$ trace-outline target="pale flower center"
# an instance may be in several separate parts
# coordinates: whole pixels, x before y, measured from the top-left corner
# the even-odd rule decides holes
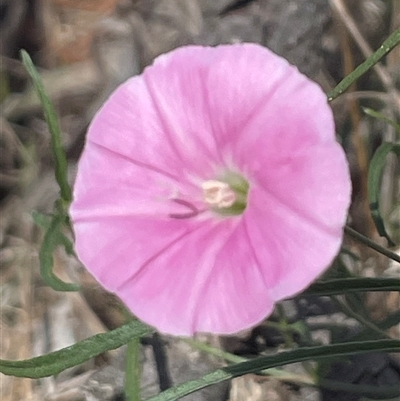
[[[242,176],[235,172],[229,171],[218,177],[220,179],[204,181],[201,185],[203,192],[203,199],[212,211],[222,216],[233,216],[242,214],[245,210],[247,206],[247,200],[249,189],[249,182]]]
[[[203,183],[202,184],[203,193],[205,202],[214,208],[220,209],[221,208],[229,208],[235,203],[236,199],[236,194],[231,188],[228,183],[223,182],[215,180],[210,180]]]

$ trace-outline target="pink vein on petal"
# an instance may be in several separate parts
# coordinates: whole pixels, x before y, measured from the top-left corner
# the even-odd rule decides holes
[[[192,332],[196,332],[197,330],[196,329],[198,326],[199,321],[200,313],[198,313],[199,309],[202,304],[198,299],[195,305],[194,313],[193,314],[195,317],[192,323]],[[213,266],[209,273],[209,274],[206,280],[203,284],[202,289],[204,290],[200,293],[206,293],[206,291],[212,281],[213,277],[212,271],[216,268],[215,259],[213,265]],[[226,238],[225,243],[222,245],[221,243],[220,249],[223,249],[230,240],[233,235],[235,235],[235,232],[237,228],[235,225],[235,229],[231,231],[230,235]]]
[[[176,147],[175,143],[171,140],[170,133],[175,131],[174,127],[171,126],[170,122],[166,119],[164,114],[161,110],[160,105],[156,98],[156,94],[154,92],[152,85],[146,75],[144,73],[143,78],[145,83],[151,100],[158,116],[163,129],[166,136],[171,147],[174,151],[177,156],[182,160],[182,156]]]
[[[137,279],[143,272],[148,265],[156,260],[161,256],[167,251],[168,251],[170,247],[176,244],[182,240],[182,239],[196,231],[200,230],[203,226],[200,224],[191,229],[186,231],[181,235],[177,238],[170,242],[143,263],[131,276],[127,277],[125,281],[118,286],[115,291],[116,292],[120,291],[122,286],[123,288],[129,281]]]
[[[181,130],[167,118],[168,113],[162,108],[162,103],[159,99],[158,93],[151,82],[148,77],[144,73],[143,77],[151,100],[159,118],[162,127],[170,145],[173,150],[179,159],[186,163],[187,161],[179,150],[175,142],[171,138],[171,133],[177,133]],[[203,146],[201,150],[204,155],[206,149],[209,157],[210,155],[212,160],[215,156],[210,154],[210,150],[207,146]],[[214,148],[219,154],[218,148],[214,139]],[[179,134],[178,137],[183,138],[183,135]],[[199,142],[202,143],[202,141]]]
[[[287,209],[293,213],[301,220],[319,229],[327,234],[328,236],[335,237],[337,236],[337,229],[324,224],[320,221],[314,218],[310,215],[305,213],[305,211],[297,208],[292,205],[290,205],[271,191],[269,191],[260,185],[259,189],[264,192],[267,197],[271,198],[278,203],[283,207]]]
[[[262,97],[254,107],[249,114],[243,124],[237,131],[245,132],[245,128],[250,124],[253,118],[259,116],[261,111],[262,111],[266,104],[273,102],[273,97],[277,91],[281,86],[284,83],[290,79],[290,75],[287,73],[282,75],[273,85]],[[294,67],[290,67],[291,74],[298,71]],[[286,71],[290,69],[288,64]]]
[[[147,169],[155,172],[179,182],[182,180],[180,178],[166,171],[159,169],[159,168],[147,163],[141,162],[131,157],[129,157],[109,148],[106,146],[98,143],[90,139],[87,142],[108,152],[112,153],[125,160],[145,169]]]
[[[202,93],[205,106],[212,134],[212,136],[214,139],[216,154],[217,152],[220,161],[224,160],[223,154],[222,156],[221,148],[218,143],[217,138],[215,124],[213,123],[212,112],[211,113],[209,94],[210,92],[206,86],[207,85],[202,85]]]
[[[265,272],[263,272],[262,265],[259,260],[251,239],[251,235],[249,233],[249,228],[247,223],[247,219],[243,218],[243,225],[245,234],[247,238],[249,246],[253,255],[254,260],[261,277],[262,277],[264,284],[267,290],[270,286],[271,285],[267,283],[265,277]]]

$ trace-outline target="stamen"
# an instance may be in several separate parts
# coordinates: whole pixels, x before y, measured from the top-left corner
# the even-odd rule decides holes
[[[209,204],[210,206],[218,208],[229,208],[235,203],[236,199],[236,195],[228,183],[223,182],[215,180],[210,180],[202,183],[204,198],[205,202]]]

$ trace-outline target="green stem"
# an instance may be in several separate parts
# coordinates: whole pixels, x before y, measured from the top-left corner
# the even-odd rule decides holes
[[[61,233],[61,228],[65,223],[66,217],[62,215],[54,215],[44,236],[42,245],[39,252],[40,268],[40,272],[43,279],[46,284],[56,291],[78,291],[81,287],[77,284],[65,282],[55,275],[53,268],[54,262],[53,254],[59,245],[67,245],[66,251],[72,250],[70,244],[65,242],[65,240],[69,240]]]
[[[127,355],[125,377],[125,395],[126,401],[141,401],[140,394],[140,337],[136,337],[128,343],[127,350]]]
[[[279,327],[275,327],[282,333],[284,339],[285,345],[286,348],[290,348],[294,346],[294,342],[292,336],[293,332],[291,332],[289,328],[290,326],[287,321],[284,310],[282,304],[277,303],[276,307],[279,317],[279,321],[278,323]],[[269,322],[272,323],[276,323],[274,322]]]
[[[369,329],[376,333],[383,338],[391,338],[388,334],[381,330],[374,324],[366,319],[361,315],[353,310],[353,309],[337,298],[335,298],[335,300],[337,304],[342,310],[346,315],[353,318]]]
[[[380,48],[369,57],[361,64],[351,73],[347,76],[328,94],[328,101],[332,101],[344,92],[359,78],[364,74],[378,62],[386,55],[396,46],[400,43],[400,27],[389,36],[380,47]]]
[[[203,342],[190,338],[182,338],[182,340],[191,346],[210,355],[223,359],[228,362],[237,363],[245,362],[251,359],[246,358],[224,351],[221,349],[213,347]],[[271,368],[260,371],[260,374],[267,375],[271,376],[280,380],[293,383],[311,385],[315,385],[314,379],[308,376],[296,374],[279,369]]]
[[[389,258],[400,263],[400,256],[393,252],[392,252],[385,248],[381,246],[367,237],[359,233],[348,226],[346,226],[344,230],[347,235],[369,247],[379,253],[380,253]]]
[[[286,322],[282,324],[281,322],[276,322],[268,320],[262,323],[263,326],[270,327],[275,329],[281,332],[283,332],[285,331],[289,333],[297,333],[298,331],[299,330],[295,327],[293,327],[293,325]]]
[[[262,357],[216,370],[198,379],[187,382],[165,391],[156,396],[149,399],[146,401],[174,401],[201,389],[245,374],[259,372],[265,369],[308,360],[330,359],[372,352],[400,352],[400,340],[378,340],[376,341],[369,341],[353,342],[314,347],[307,347],[279,353],[271,356]]]

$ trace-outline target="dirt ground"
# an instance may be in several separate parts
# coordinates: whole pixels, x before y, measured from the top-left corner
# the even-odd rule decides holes
[[[41,107],[19,58],[19,49],[27,49],[38,68],[47,91],[56,106],[62,130],[63,144],[68,156],[71,182],[74,178],[76,163],[83,146],[87,127],[96,111],[112,91],[129,77],[140,73],[157,55],[186,44],[216,45],[221,43],[256,42],[266,46],[287,59],[320,85],[327,92],[375,50],[400,24],[400,2],[396,0],[10,0],[0,0],[0,100],[1,104],[0,127],[0,294],[0,356],[4,359],[25,359],[63,348],[94,334],[118,327],[123,321],[117,300],[99,288],[77,260],[60,250],[55,255],[55,270],[62,279],[80,282],[84,287],[81,293],[58,293],[45,286],[40,276],[38,255],[43,233],[33,222],[32,211],[51,213],[57,193],[50,150],[50,136],[41,111]],[[370,71],[345,94],[332,103],[337,125],[338,139],[345,149],[350,163],[353,185],[353,200],[349,220],[353,228],[386,246],[386,242],[378,236],[370,215],[367,192],[367,174],[370,157],[382,141],[394,141],[396,135],[392,126],[364,114],[360,106],[370,107],[397,121],[400,115],[400,45],[379,66],[379,71]],[[0,376],[0,397],[2,401],[123,401],[124,347],[52,377],[36,380]],[[196,378],[225,364],[223,360],[195,349],[183,340],[157,335],[142,340],[142,398],[147,398],[172,385]],[[303,401],[358,400],[309,387],[300,387],[262,376],[248,375],[228,383],[208,388],[183,399],[189,401]],[[266,325],[236,337],[224,338],[208,335],[199,339],[237,355],[253,356],[273,352],[285,346],[280,334],[266,329]],[[400,274],[399,266],[345,237],[345,247],[355,258],[344,255],[341,261],[354,273],[361,276],[395,276]],[[392,238],[400,242],[400,194],[399,165],[394,157],[388,160],[382,180],[382,211]],[[310,300],[303,318],[317,326],[327,321],[352,327],[351,316],[329,309],[332,305]],[[366,304],[371,316],[378,321],[398,310],[399,298],[396,293],[377,293],[367,297]],[[289,313],[300,313],[301,300],[283,303]],[[382,356],[382,369],[400,369],[388,356]],[[287,368],[299,375],[307,374],[307,367],[301,364]],[[329,342],[326,332],[315,330],[316,341]],[[370,361],[356,362],[357,369],[368,370]],[[311,314],[311,305],[321,307],[321,313]],[[395,326],[387,333],[398,338],[398,330]]]

